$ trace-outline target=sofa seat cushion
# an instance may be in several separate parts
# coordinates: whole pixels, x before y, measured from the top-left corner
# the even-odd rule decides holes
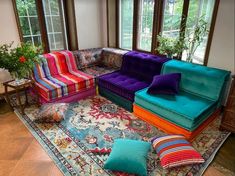
[[[170,95],[151,95],[147,93],[147,89],[144,89],[136,92],[135,103],[136,104],[148,110],[175,124],[190,131],[195,130],[199,125],[205,121],[210,114],[215,110],[217,103],[213,101],[199,97],[189,93],[182,91],[178,94],[174,96]]]
[[[96,77],[109,73],[116,71],[117,69],[105,66],[100,66],[96,65],[98,66],[94,66],[82,69],[83,72],[91,75],[95,77]]]
[[[134,100],[134,98],[135,92],[141,89],[146,88],[149,84],[143,81],[141,81],[135,78],[136,77],[131,77],[121,73],[120,71],[117,71],[112,73],[104,75],[99,77],[98,81],[98,85],[111,91],[133,102]]]
[[[63,96],[67,96],[75,93],[89,88],[94,87],[94,78],[89,76],[79,75],[79,71],[76,76],[76,74],[67,73],[59,75],[55,75],[54,77],[48,77],[37,79],[36,83],[39,93],[42,97],[48,101],[63,97]]]

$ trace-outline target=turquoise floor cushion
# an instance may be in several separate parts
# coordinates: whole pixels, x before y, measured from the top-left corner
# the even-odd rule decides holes
[[[135,97],[135,104],[136,104],[153,113],[187,130],[192,131],[196,129],[216,108],[217,102],[215,101],[209,100],[181,90],[178,95],[151,95],[147,93],[147,88],[136,92]]]
[[[113,144],[112,151],[109,156],[107,160],[105,161],[104,168],[110,170],[115,171],[126,172],[124,173],[134,174],[140,176],[147,176],[147,163],[146,165],[147,160],[147,156],[149,151],[152,145],[148,142],[140,141],[136,140],[122,139],[116,139]]]

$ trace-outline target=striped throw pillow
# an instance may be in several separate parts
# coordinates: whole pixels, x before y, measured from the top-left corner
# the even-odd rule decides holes
[[[159,157],[161,162],[161,166],[165,169],[184,165],[195,164],[202,163],[205,161],[204,160],[201,156],[192,146],[185,138],[184,136],[180,135],[169,135],[161,137],[156,137],[152,138],[151,142],[154,149]]]

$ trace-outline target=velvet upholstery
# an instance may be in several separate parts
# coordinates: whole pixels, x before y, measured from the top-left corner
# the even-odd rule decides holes
[[[143,89],[150,85],[151,81],[152,83],[153,76],[157,75],[161,72],[161,68],[163,64],[167,61],[169,60],[165,58],[134,51],[132,51],[127,53],[123,56],[123,60],[122,65],[120,70],[109,74],[104,75],[99,77],[98,82],[99,87],[101,87],[107,89],[116,94],[132,102],[134,101],[135,92],[139,90]]]
[[[165,63],[162,69],[162,74],[177,73],[181,73],[181,77],[179,94],[174,96],[164,95],[151,95],[147,93],[147,89],[142,90],[136,93],[135,104],[148,111],[159,116],[163,119],[168,121],[180,127],[192,132],[204,123],[210,116],[214,112],[219,108],[221,104],[221,100],[224,95],[224,87],[226,87],[230,72],[223,70],[180,61],[172,60]]]
[[[190,63],[174,60],[172,60],[163,65],[162,74],[173,73],[181,73],[182,77],[181,78],[180,89],[185,91],[196,95],[213,101],[217,101],[220,100],[223,95],[223,91],[230,74],[230,72],[224,70],[208,67]]]
[[[118,95],[123,97],[133,102],[134,100],[134,93],[138,90],[142,89],[148,86],[148,83],[137,79],[135,77],[131,77],[122,73],[123,72],[117,71],[116,72],[110,73],[99,77],[99,82],[98,80],[99,86],[100,86],[109,90],[110,90]]]
[[[173,95],[178,93],[179,91],[179,85],[181,77],[181,74],[179,73],[170,73],[172,74],[158,75],[154,76],[153,80],[147,91],[150,94],[168,94]]]
[[[183,91],[180,91],[177,95],[171,96],[173,95],[151,95],[147,93],[147,88],[137,92],[135,98],[135,104],[159,116],[164,119],[169,121],[181,127],[190,131],[194,130],[210,115],[215,111],[216,107],[216,102],[203,98],[194,95]]]
[[[145,81],[149,83],[151,83],[153,78],[155,75],[159,75],[161,72],[162,65],[167,61],[170,59],[167,59],[167,58],[149,54],[139,52],[135,51],[131,51],[131,52],[126,53],[123,58],[123,64],[122,62],[121,72],[126,75],[134,77],[140,80]]]
[[[131,112],[133,112],[132,101],[130,101],[125,98],[114,93],[109,90],[99,86],[98,91],[100,95],[105,97],[118,105],[121,106],[127,110]]]

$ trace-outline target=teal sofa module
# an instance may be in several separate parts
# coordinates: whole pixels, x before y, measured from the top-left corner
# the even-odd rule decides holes
[[[179,130],[179,134],[185,131],[191,134],[198,128],[221,106],[221,102],[224,95],[225,89],[229,78],[230,72],[223,70],[208,67],[176,60],[172,60],[165,63],[162,69],[161,74],[175,73],[181,73],[180,92],[176,96],[168,95],[151,95],[147,93],[148,87],[135,93],[135,99],[136,113],[134,107],[134,113],[138,116],[142,116],[147,113],[141,113],[141,110],[147,111],[156,116],[156,118],[160,118],[164,119],[164,122],[173,124],[172,128],[176,126],[184,130]],[[160,128],[164,130],[164,124],[159,124]],[[171,132],[168,125],[166,131]],[[144,117],[144,120],[148,121],[148,117]],[[149,121],[153,122],[154,118]],[[172,131],[177,132],[174,128]],[[159,125],[154,124],[155,126]]]

